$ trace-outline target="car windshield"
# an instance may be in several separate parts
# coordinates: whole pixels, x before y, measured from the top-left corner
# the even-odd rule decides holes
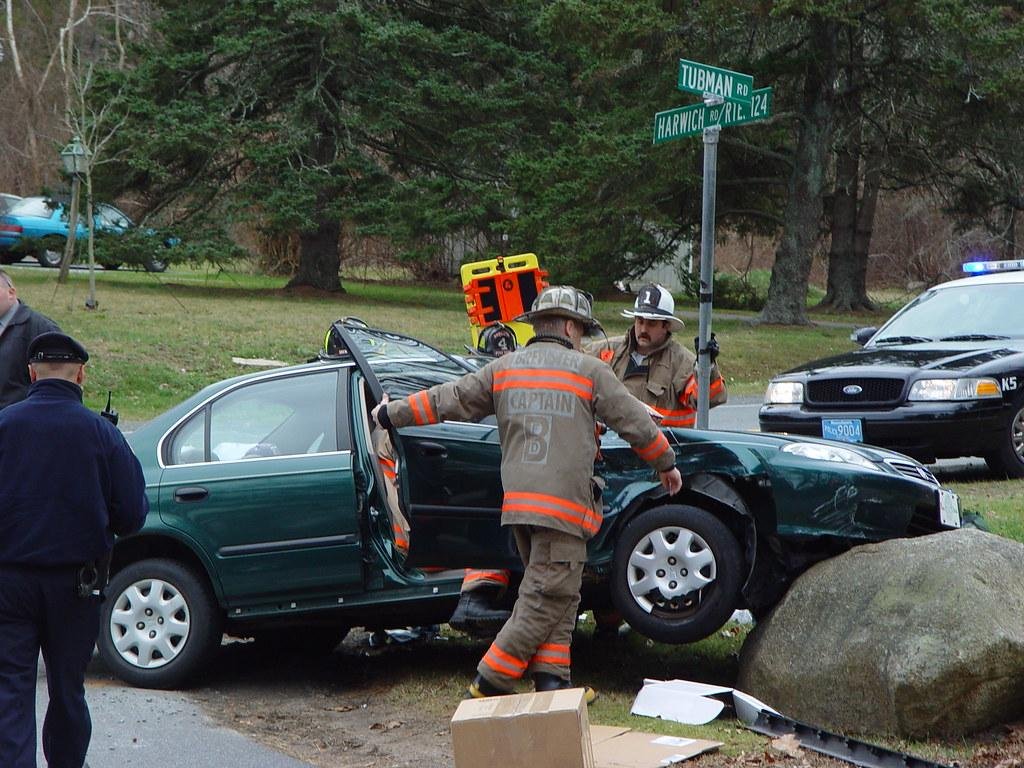
[[[921,342],[933,340],[957,340],[970,341],[1024,337],[1024,283],[1010,283],[1001,285],[985,284],[966,285],[928,291],[919,296],[898,313],[870,342],[869,346]]]
[[[448,355],[424,343],[412,338],[375,329],[358,327],[347,323],[345,329],[371,365],[375,370],[390,363],[413,362],[429,363],[429,367],[434,367],[460,375],[472,369],[465,367]]]

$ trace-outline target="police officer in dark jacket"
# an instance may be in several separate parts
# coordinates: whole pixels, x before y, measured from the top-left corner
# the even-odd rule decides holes
[[[27,363],[27,348],[32,339],[45,332],[61,330],[52,320],[32,309],[18,298],[13,281],[8,273],[0,268],[0,409],[24,398],[30,384]]]
[[[84,677],[99,630],[100,591],[114,534],[125,535],[140,529],[148,509],[141,466],[117,428],[81,404],[87,352],[77,341],[59,332],[47,332],[32,340],[27,351],[31,383],[27,398],[0,411],[0,766],[7,768],[35,768],[35,692],[38,654],[43,651],[50,700],[42,731],[43,750],[50,768],[82,768],[91,736],[91,722],[85,698]]]

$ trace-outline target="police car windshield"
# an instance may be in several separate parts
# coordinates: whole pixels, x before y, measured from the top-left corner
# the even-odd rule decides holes
[[[867,346],[880,346],[903,343],[919,343],[939,337],[946,341],[978,341],[1024,337],[1024,283],[1008,283],[1000,285],[987,284],[965,285],[930,290],[913,300],[886,325]]]

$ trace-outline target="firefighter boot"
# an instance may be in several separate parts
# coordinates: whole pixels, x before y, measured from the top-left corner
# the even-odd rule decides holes
[[[495,696],[508,695],[512,692],[500,689],[488,681],[478,673],[468,687],[463,699],[480,699]]]
[[[585,701],[588,705],[594,701],[597,697],[597,693],[595,689],[589,686],[574,686],[569,679],[564,679],[549,673],[535,673],[533,677],[535,685],[535,691],[540,692],[572,688],[578,687],[583,689]]]
[[[475,589],[462,592],[457,606],[448,623],[455,629],[466,632],[477,630],[496,632],[504,625],[511,615],[510,611],[493,607],[497,594],[496,590],[488,589]]]

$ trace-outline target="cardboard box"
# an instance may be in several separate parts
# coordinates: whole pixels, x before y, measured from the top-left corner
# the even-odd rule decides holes
[[[582,689],[568,689],[548,692],[494,697],[461,702],[451,722],[454,759],[456,768],[595,768],[591,746],[587,707]]]

